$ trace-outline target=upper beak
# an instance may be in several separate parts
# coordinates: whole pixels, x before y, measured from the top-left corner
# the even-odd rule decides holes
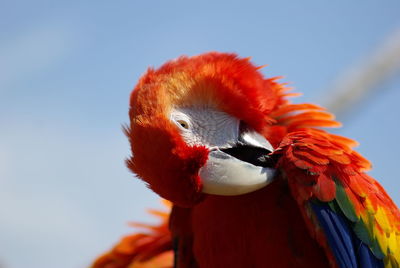
[[[247,130],[240,133],[236,146],[228,148],[215,148],[210,151],[207,162],[198,172],[203,184],[202,192],[209,194],[229,196],[240,195],[252,192],[262,188],[269,184],[273,181],[276,171],[274,167],[275,166],[269,154],[274,150],[271,144],[261,135],[254,131]]]

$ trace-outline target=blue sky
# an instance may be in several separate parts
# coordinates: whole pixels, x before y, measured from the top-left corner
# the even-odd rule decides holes
[[[300,92],[305,94],[295,102],[312,102],[329,99],[331,93],[327,90],[341,74],[353,65],[363,61],[382,41],[385,37],[400,27],[399,0],[375,1],[233,1],[92,1],[33,1],[21,0],[4,3],[0,13],[0,154],[0,265],[11,268],[33,267],[48,268],[85,267],[98,254],[108,248],[131,229],[126,223],[135,220],[154,221],[145,212],[146,207],[161,207],[158,198],[128,172],[123,161],[129,154],[128,144],[121,130],[121,125],[127,122],[128,96],[135,83],[148,66],[158,66],[167,60],[183,54],[193,55],[211,50],[235,52],[242,56],[251,56],[256,64],[269,64],[263,71],[266,76],[282,75]],[[344,119],[344,127],[336,132],[355,139],[362,143],[358,150],[374,163],[374,170],[370,173],[382,183],[396,202],[400,204],[398,172],[398,152],[400,77],[393,76],[360,105],[355,106]]]

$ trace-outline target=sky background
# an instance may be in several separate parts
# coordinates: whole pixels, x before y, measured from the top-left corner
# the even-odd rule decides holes
[[[15,0],[2,2],[0,13],[0,255],[0,266],[7,268],[73,268],[86,267],[97,255],[111,247],[121,236],[132,231],[127,222],[137,220],[153,222],[153,218],[145,213],[145,208],[160,207],[159,199],[128,171],[123,160],[130,155],[128,144],[120,128],[127,122],[128,97],[137,80],[148,66],[158,66],[167,60],[183,54],[193,55],[212,50],[237,53],[243,57],[252,56],[253,62],[259,65],[269,64],[262,72],[267,76],[283,75],[303,96],[293,100],[297,102],[317,102],[329,100],[330,94],[328,90],[339,76],[371,54],[386,37],[400,27],[400,0],[372,1],[320,1],[234,1],[42,1]],[[357,150],[374,163],[374,169],[369,173],[381,182],[396,202],[400,204],[400,182],[398,178],[399,152],[399,121],[400,77],[395,75],[380,85],[379,89],[343,117],[344,127],[335,132],[356,139],[362,144]]]

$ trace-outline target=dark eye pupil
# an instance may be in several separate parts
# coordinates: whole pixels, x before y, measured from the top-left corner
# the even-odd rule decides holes
[[[177,122],[181,125],[180,126],[186,129],[188,129],[189,128],[187,122],[183,121],[179,121]]]

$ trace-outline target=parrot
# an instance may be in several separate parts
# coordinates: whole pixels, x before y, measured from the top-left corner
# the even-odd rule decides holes
[[[124,130],[129,140],[132,155],[126,161],[128,168],[153,191],[172,205],[170,214],[155,213],[163,216],[161,226],[143,226],[150,231],[146,234],[136,234],[123,239],[113,250],[99,259],[93,267],[165,267],[186,268],[297,267],[368,268],[381,267],[400,268],[400,211],[381,185],[365,172],[371,169],[371,163],[353,149],[358,143],[351,139],[327,132],[326,128],[342,126],[333,115],[320,106],[307,103],[291,103],[290,98],[296,96],[286,84],[278,82],[282,77],[265,78],[260,69],[264,67],[253,64],[251,58],[243,58],[234,53],[209,52],[194,56],[182,56],[167,62],[158,68],[150,68],[139,80],[130,96],[129,123]]]

